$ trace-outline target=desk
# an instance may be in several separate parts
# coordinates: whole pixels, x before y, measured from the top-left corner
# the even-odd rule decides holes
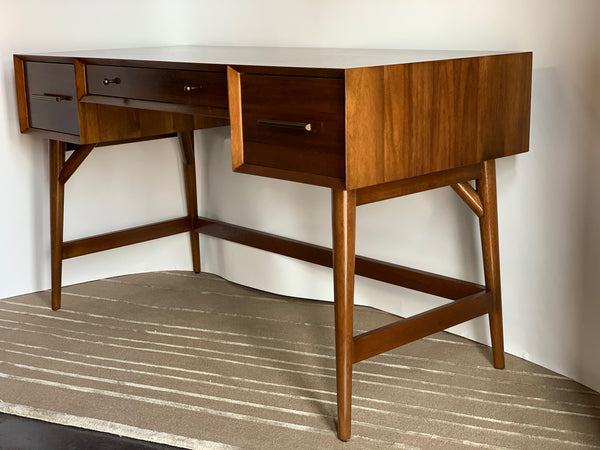
[[[489,314],[494,367],[504,368],[496,199],[495,159],[528,151],[532,53],[221,47],[182,46],[14,56],[15,74],[21,131],[49,139],[52,278],[52,309],[60,308],[62,260],[179,233],[190,233],[194,272],[201,272],[198,232],[333,268],[339,439],[348,440],[351,434],[352,364],[474,318]],[[185,217],[63,243],[64,185],[95,147],[169,136],[179,135],[184,166],[187,212]],[[451,186],[480,219],[485,286],[354,255],[356,206],[444,186]],[[233,171],[322,186],[332,191],[333,250],[198,216],[193,130],[231,124]],[[353,292],[355,274],[451,299],[446,305],[357,336],[353,336]]]

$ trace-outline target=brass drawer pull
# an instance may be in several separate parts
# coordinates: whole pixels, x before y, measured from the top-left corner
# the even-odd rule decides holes
[[[121,81],[119,77],[111,79],[105,78],[103,79],[103,83],[104,85],[108,85],[112,83],[113,84],[120,84]]]
[[[203,86],[193,86],[185,85],[183,89],[185,93],[186,92],[190,92],[197,89],[199,89]]]
[[[34,99],[38,100],[51,101],[59,102],[64,101],[71,101],[72,97],[71,96],[56,94],[49,93],[45,93],[43,94],[31,94],[31,98]]]
[[[310,123],[297,122],[276,120],[264,119],[259,119],[257,124],[268,126],[285,128],[308,131],[312,131],[312,127]]]

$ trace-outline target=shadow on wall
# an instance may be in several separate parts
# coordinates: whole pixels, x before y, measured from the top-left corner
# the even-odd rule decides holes
[[[581,98],[589,112],[589,120],[585,127],[589,133],[589,142],[587,146],[587,171],[584,177],[585,184],[581,194],[584,203],[583,212],[583,227],[580,238],[580,245],[583,250],[583,266],[582,270],[583,288],[583,301],[580,315],[581,321],[579,340],[580,340],[578,361],[585,361],[592,366],[584,371],[578,366],[580,379],[600,392],[600,351],[597,344],[600,343],[600,328],[598,324],[600,317],[600,178],[598,174],[600,170],[600,108],[600,57],[598,57],[595,79],[591,96]]]
[[[537,176],[532,185],[535,194],[528,193],[524,199],[532,208],[531,242],[529,251],[533,253],[531,263],[536,272],[532,279],[532,294],[540,300],[535,302],[540,309],[535,311],[538,330],[531,330],[538,347],[530,353],[542,355],[541,364],[548,367],[547,361],[562,360],[561,367],[550,367],[598,390],[600,377],[600,360],[597,346],[590,343],[600,341],[600,329],[597,325],[600,309],[599,279],[600,237],[598,233],[600,222],[598,212],[600,185],[595,174],[598,167],[597,143],[594,143],[595,126],[593,97],[579,89],[575,81],[554,67],[535,69],[534,77],[532,137],[537,155],[532,161],[537,166],[529,171]],[[565,311],[558,318],[556,310]],[[558,359],[552,353],[562,355]],[[543,300],[544,308],[539,307]]]
[[[49,267],[46,263],[49,259],[49,211],[48,188],[48,154],[47,141],[20,133],[12,56],[3,60],[2,71],[3,110],[7,112],[7,120],[0,121],[0,126],[6,127],[4,132],[6,147],[2,151],[8,153],[3,157],[14,160],[13,167],[19,170],[19,177],[26,180],[29,185],[29,198],[23,196],[19,198],[28,200],[28,210],[35,211],[32,223],[29,216],[25,215],[14,216],[9,218],[12,227],[30,231],[30,237],[25,249],[30,249],[30,254],[24,255],[24,259],[31,261],[33,283],[34,289],[42,289],[49,284]],[[4,192],[15,198],[19,193]],[[15,231],[11,235],[16,237],[19,233]]]

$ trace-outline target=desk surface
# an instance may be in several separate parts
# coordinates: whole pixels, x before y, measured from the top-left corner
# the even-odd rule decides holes
[[[377,49],[353,49],[274,47],[233,47],[211,46],[170,46],[164,47],[129,48],[123,49],[87,50],[76,51],[32,54],[28,56],[45,56],[79,58],[169,62],[178,63],[233,65],[335,69],[346,69],[453,59],[478,57],[514,53],[510,52],[425,50]]]

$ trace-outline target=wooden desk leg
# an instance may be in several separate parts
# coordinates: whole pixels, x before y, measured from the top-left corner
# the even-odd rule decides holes
[[[333,251],[335,318],[336,368],[337,390],[338,420],[338,437],[342,440],[348,440],[351,435],[352,366],[353,322],[353,309],[355,258],[355,229],[356,207],[356,191],[334,190],[332,192]]]
[[[193,269],[195,273],[201,272],[200,256],[199,233],[193,231],[194,227],[194,222],[198,215],[197,196],[196,177],[194,147],[194,136],[193,131],[178,132],[180,147],[182,152],[184,167],[184,179],[186,194],[186,201],[188,217],[190,218],[191,225],[190,237],[193,262]]]
[[[49,168],[50,190],[50,226],[51,248],[51,287],[52,309],[57,311],[61,305],[62,258],[64,212],[64,184],[59,179],[60,173],[65,161],[66,143],[54,140],[49,140]]]
[[[495,160],[482,162],[482,178],[477,181],[477,190],[481,198],[484,212],[480,220],[480,227],[484,268],[486,288],[493,292],[493,309],[489,316],[494,367],[501,369],[505,367],[503,334],[501,296],[498,233],[497,200],[496,187]]]

